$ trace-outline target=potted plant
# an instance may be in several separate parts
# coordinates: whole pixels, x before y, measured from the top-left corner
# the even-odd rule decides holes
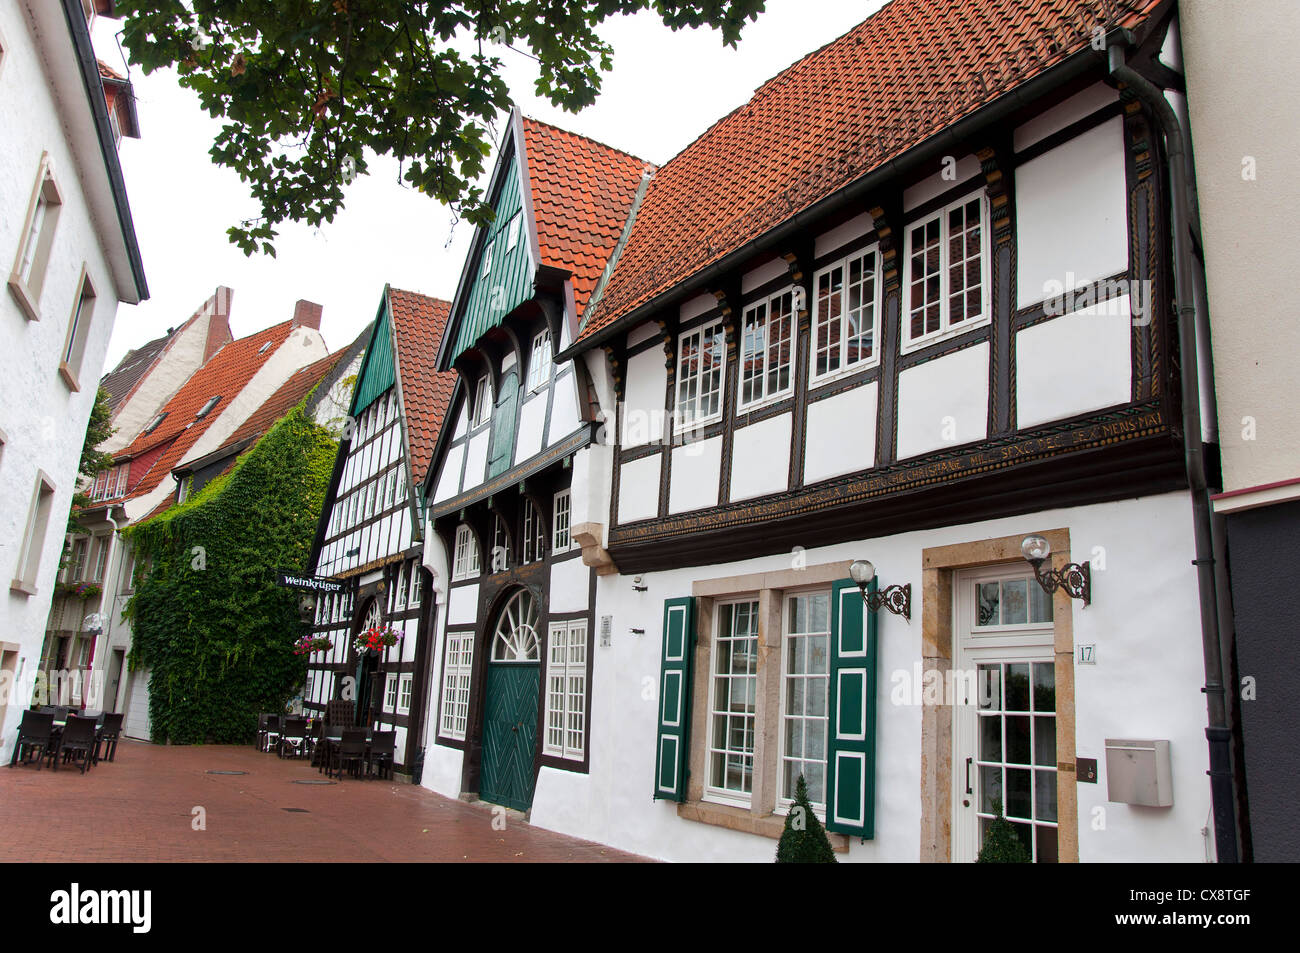
[[[986,832],[976,863],[1029,863],[1032,859],[1017,834],[1013,825],[1005,819],[1000,801],[995,801],[993,806],[995,815]]]
[[[388,626],[373,626],[360,632],[354,640],[354,647],[359,655],[369,651],[379,652],[386,647],[396,645],[402,637],[401,633]]]
[[[784,829],[778,844],[776,855],[776,863],[837,863],[831,845],[823,827],[814,812],[808,796],[806,781],[801,773],[796,782],[795,798],[786,817]]]
[[[330,650],[333,646],[332,641],[326,637],[307,634],[298,639],[293,645],[294,654],[301,655]]]

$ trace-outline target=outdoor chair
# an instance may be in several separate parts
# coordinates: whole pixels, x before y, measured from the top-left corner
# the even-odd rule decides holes
[[[101,747],[106,761],[114,762],[118,742],[124,717],[123,713],[107,713],[102,716],[102,722],[98,729],[95,756],[95,762],[98,763],[101,757]]]
[[[325,720],[327,725],[337,728],[354,726],[354,703],[341,699],[334,699],[327,703]]]
[[[305,753],[307,742],[306,719],[301,717],[285,717],[277,747],[278,753],[281,758],[285,757],[286,748],[291,749],[293,757],[300,757]]]
[[[34,753],[38,771],[50,747],[52,738],[54,713],[25,710],[23,715],[10,767],[21,760],[24,764],[29,763]]]
[[[319,750],[318,763],[320,772],[328,772],[332,770],[332,764],[333,752],[341,741],[344,728],[340,727],[328,726],[322,726],[322,735]]]
[[[60,755],[66,762],[79,760],[82,774],[84,775],[86,768],[92,764],[96,745],[96,728],[94,719],[86,718],[75,715],[69,715],[56,756],[55,765]]]
[[[366,773],[368,777],[373,770],[377,777],[391,779],[395,753],[396,731],[377,731],[373,734],[367,761]]]
[[[322,743],[324,739],[325,727],[323,719],[318,717],[313,720],[307,736],[307,753],[310,764],[314,765],[318,764],[323,754]]]
[[[278,745],[281,727],[281,717],[274,714],[268,714],[266,717],[266,724],[264,732],[262,733],[263,743],[261,750],[269,752]]]
[[[340,741],[332,744],[331,765],[331,774],[336,769],[341,780],[345,765],[358,777],[366,759],[366,731],[362,728],[344,728]]]

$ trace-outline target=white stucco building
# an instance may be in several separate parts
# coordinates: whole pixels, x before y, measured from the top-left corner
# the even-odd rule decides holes
[[[148,295],[117,152],[119,137],[136,135],[130,85],[97,64],[86,18],[110,5],[76,0],[0,5],[0,204],[0,256],[8,280],[0,301],[0,500],[0,559],[8,584],[0,617],[0,757],[9,758],[22,709],[31,695],[14,687],[30,677],[38,661],[75,484],[82,442],[119,303],[137,303]]]

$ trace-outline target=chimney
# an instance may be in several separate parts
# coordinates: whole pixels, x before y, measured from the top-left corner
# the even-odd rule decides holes
[[[214,295],[210,300],[213,306],[209,320],[203,358],[204,365],[223,346],[234,339],[229,322],[230,308],[233,291],[226,286],[218,286]]]
[[[323,307],[323,305],[300,298],[295,305],[293,320],[293,326],[304,326],[319,330]]]

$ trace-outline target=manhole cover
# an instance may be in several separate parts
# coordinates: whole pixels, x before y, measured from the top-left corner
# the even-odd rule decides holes
[[[285,807],[287,808],[282,808],[283,811],[293,813],[310,813],[308,809]]]
[[[205,773],[217,775],[246,775],[248,772],[237,770],[209,770]]]
[[[294,780],[290,783],[310,785],[332,785],[338,783],[334,781],[319,779],[310,779],[306,780]]]

